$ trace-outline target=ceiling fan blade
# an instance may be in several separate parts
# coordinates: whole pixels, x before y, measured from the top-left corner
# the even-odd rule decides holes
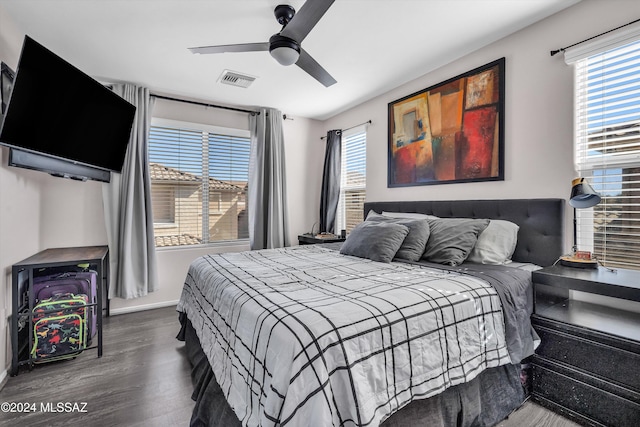
[[[326,87],[328,87],[338,82],[303,49],[300,49],[300,56],[296,64],[298,66],[321,83]]]
[[[257,43],[235,44],[227,45],[209,46],[187,48],[193,53],[196,54],[230,53],[237,52],[269,51],[269,42],[264,42],[262,43]]]
[[[283,36],[293,39],[299,43],[303,40],[322,17],[333,3],[336,0],[307,0],[291,20],[280,33]]]

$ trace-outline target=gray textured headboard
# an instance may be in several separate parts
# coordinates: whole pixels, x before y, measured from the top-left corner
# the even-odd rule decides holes
[[[370,209],[379,213],[383,211],[392,212],[412,212],[429,214],[444,218],[454,217],[500,219],[511,221],[519,225],[518,241],[512,260],[520,262],[529,262],[543,266],[548,266],[553,264],[563,252],[564,221],[564,209],[565,201],[561,199],[501,199],[499,200],[466,200],[444,201],[411,201],[389,202],[365,202],[364,207],[365,218]]]

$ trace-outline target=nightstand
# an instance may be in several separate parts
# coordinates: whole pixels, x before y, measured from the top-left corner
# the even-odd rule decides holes
[[[315,244],[330,243],[340,242],[344,242],[346,238],[338,236],[325,238],[318,238],[315,234],[305,233],[306,234],[298,235],[298,239],[299,245]]]
[[[532,397],[541,404],[586,425],[637,426],[640,421],[640,314],[597,304],[570,299],[569,290],[578,291],[640,302],[640,271],[618,269],[615,273],[603,268],[588,269],[554,266],[533,272],[535,307],[531,322],[542,340],[532,359],[533,382]]]

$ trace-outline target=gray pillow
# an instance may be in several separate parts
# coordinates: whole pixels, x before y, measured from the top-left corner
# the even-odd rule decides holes
[[[384,222],[364,221],[356,226],[350,233],[340,249],[340,254],[350,255],[388,263],[393,259],[409,231],[408,227],[404,225]]]
[[[444,218],[431,218],[427,220],[430,226],[430,233],[425,252],[421,258],[431,262],[455,266],[460,264],[466,260],[476,243],[479,234],[490,224],[488,219]]]
[[[421,219],[440,218],[433,215],[417,213],[403,212],[392,212],[382,211],[382,216],[394,218],[404,218]]]
[[[407,226],[409,231],[395,257],[395,258],[412,261],[419,261],[424,252],[430,233],[429,224],[426,219],[398,218],[393,218],[380,215],[367,217],[367,221],[387,222],[399,224]]]

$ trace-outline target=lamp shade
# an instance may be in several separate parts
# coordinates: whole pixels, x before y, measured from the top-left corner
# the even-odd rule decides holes
[[[288,66],[296,63],[299,57],[299,52],[292,48],[288,47],[280,47],[272,50],[270,52],[273,58],[275,58],[281,65]]]
[[[569,203],[572,207],[580,209],[592,207],[601,202],[601,196],[596,192],[593,189],[584,178],[577,178],[572,181],[571,197],[570,195]]]

